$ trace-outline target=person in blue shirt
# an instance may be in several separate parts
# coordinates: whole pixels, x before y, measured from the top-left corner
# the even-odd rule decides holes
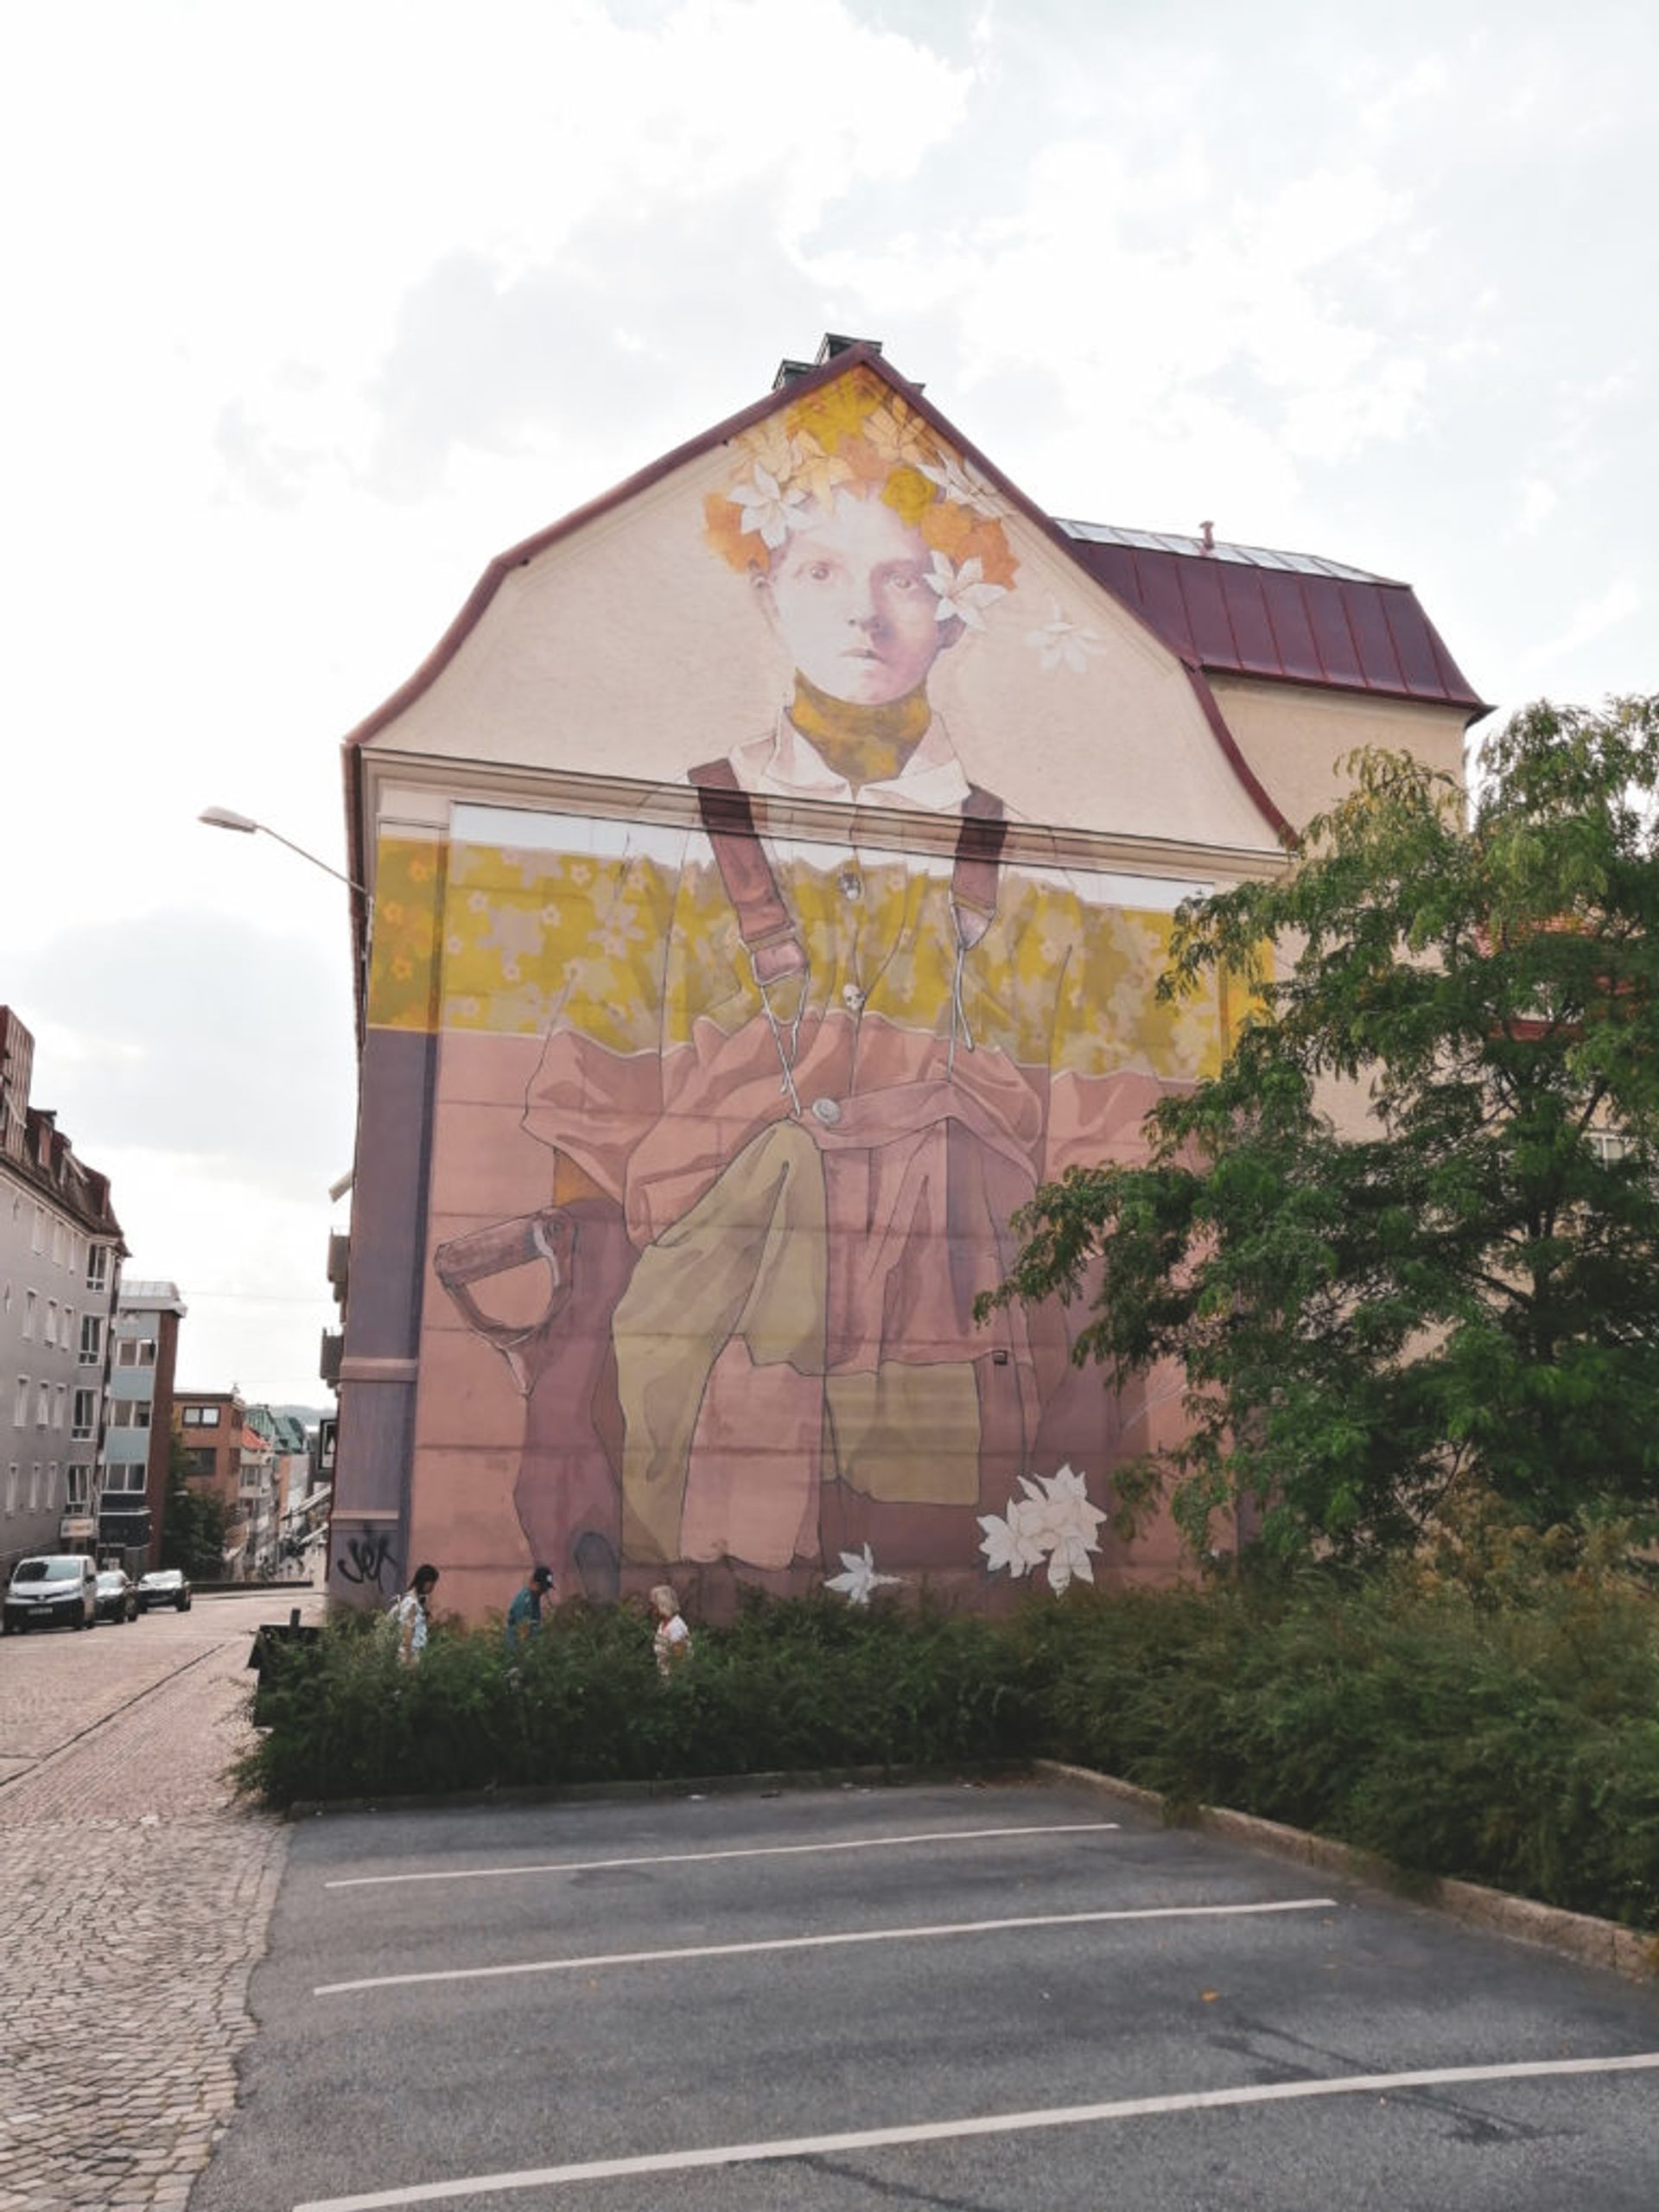
[[[505,1622],[505,1637],[509,1653],[516,1653],[522,1643],[540,1632],[543,1598],[553,1589],[554,1579],[551,1570],[544,1565],[535,1566],[527,1582],[514,1596],[508,1609]]]

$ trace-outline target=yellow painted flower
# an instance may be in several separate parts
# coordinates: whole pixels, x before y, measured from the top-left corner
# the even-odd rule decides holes
[[[785,420],[791,435],[809,435],[827,452],[836,452],[843,440],[857,436],[882,398],[884,388],[868,370],[841,377],[797,402],[787,411]]]

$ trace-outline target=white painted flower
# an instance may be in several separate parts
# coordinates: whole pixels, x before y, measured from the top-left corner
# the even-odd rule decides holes
[[[1027,633],[1027,642],[1039,654],[1039,664],[1045,671],[1052,671],[1063,666],[1079,673],[1085,671],[1089,658],[1107,650],[1096,633],[1070,620],[1063,613],[1058,601],[1051,600],[1051,620]]]
[[[991,1571],[1006,1568],[1014,1579],[1046,1563],[1048,1583],[1057,1596],[1076,1578],[1094,1582],[1091,1554],[1099,1549],[1098,1530],[1108,1516],[1088,1499],[1084,1477],[1065,1465],[1050,1477],[1020,1477],[1020,1493],[1010,1500],[1005,1516],[978,1516],[985,1535],[982,1547]]]
[[[737,486],[732,494],[733,499],[742,510],[741,531],[758,533],[767,548],[774,551],[785,543],[790,533],[804,518],[805,496],[799,489],[783,486],[771,470],[757,463],[751,483]]]
[[[936,620],[940,623],[957,619],[971,628],[984,629],[984,611],[1006,594],[1004,587],[985,581],[981,559],[973,556],[958,568],[937,549],[932,553],[932,569],[926,580],[937,596]]]
[[[867,1541],[861,1552],[841,1552],[843,1573],[824,1580],[826,1588],[845,1594],[852,1605],[867,1605],[874,1591],[880,1586],[899,1586],[904,1579],[876,1571],[871,1547]]]
[[[1041,1565],[1045,1555],[1041,1543],[1022,1521],[1020,1501],[1012,1501],[1005,1518],[992,1515],[978,1516],[978,1524],[985,1533],[981,1547],[991,1571],[1007,1569],[1014,1579],[1020,1579],[1029,1569]]]
[[[988,482],[948,452],[920,464],[921,474],[940,488],[946,499],[986,518],[1000,518],[1004,512],[1003,504]]]

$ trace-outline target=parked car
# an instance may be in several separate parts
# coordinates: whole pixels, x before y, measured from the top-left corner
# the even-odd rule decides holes
[[[140,1577],[137,1586],[137,1593],[140,1610],[146,1611],[170,1605],[181,1612],[189,1610],[192,1603],[192,1586],[181,1571],[175,1569],[150,1570]]]
[[[8,1635],[36,1627],[63,1625],[80,1630],[94,1627],[98,1616],[97,1569],[90,1558],[71,1554],[26,1556],[15,1568],[3,1600],[3,1633]]]
[[[96,1611],[99,1618],[129,1624],[135,1622],[141,1609],[136,1586],[124,1570],[118,1567],[100,1570],[96,1576]]]

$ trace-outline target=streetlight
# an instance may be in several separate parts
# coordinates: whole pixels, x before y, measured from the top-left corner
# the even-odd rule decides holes
[[[296,844],[264,823],[233,810],[220,806],[210,806],[200,812],[197,819],[206,825],[245,834],[261,832],[313,863],[361,896],[372,906],[372,895],[366,888],[310,851]]]
[[[365,887],[307,849],[296,844],[264,823],[226,807],[210,806],[202,810],[197,819],[206,825],[243,834],[262,832],[335,878],[363,899],[366,913],[372,921],[373,911],[372,895]],[[337,1202],[352,1187],[355,1169],[349,1170],[328,1188],[329,1199]]]

